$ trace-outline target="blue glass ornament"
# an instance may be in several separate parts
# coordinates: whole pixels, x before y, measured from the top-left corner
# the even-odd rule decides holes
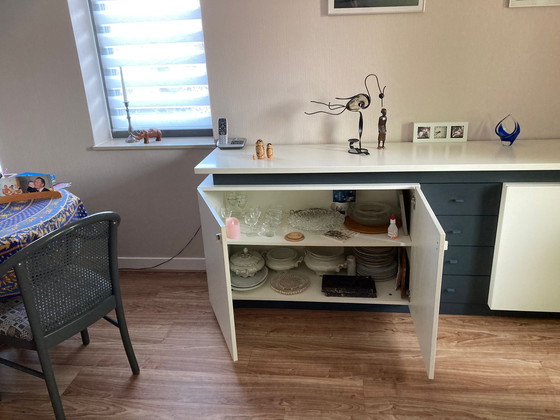
[[[518,122],[509,114],[505,117],[496,125],[495,130],[496,134],[500,137],[502,144],[507,146],[511,146],[518,136],[520,132],[520,127]],[[508,117],[512,119],[514,123],[514,129],[511,133],[507,132],[504,128],[502,124]]]

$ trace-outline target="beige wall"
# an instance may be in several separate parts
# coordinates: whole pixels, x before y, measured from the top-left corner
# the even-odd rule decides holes
[[[368,72],[376,72],[387,87],[388,143],[411,139],[413,121],[469,121],[471,139],[493,139],[493,125],[510,111],[521,122],[522,138],[560,138],[560,30],[560,7],[508,9],[503,0],[427,0],[426,13],[412,14],[349,16],[326,16],[326,0],[203,0],[213,115],[230,117],[230,134],[247,136],[251,142],[260,137],[274,143],[305,142],[343,142],[356,135],[357,117],[354,113],[337,116],[305,116],[302,112],[316,110],[309,100],[333,101],[335,96],[349,96],[363,91],[362,79]],[[93,140],[66,0],[6,0],[0,3],[0,162],[11,171],[42,171],[56,173],[59,179],[73,181],[72,191],[84,199],[90,212],[112,209],[123,215],[120,246],[121,257],[144,257],[147,263],[170,256],[181,249],[199,225],[195,188],[202,178],[193,174],[193,168],[209,150],[129,151],[87,151]],[[204,255],[199,237],[182,255],[181,265],[188,266]],[[375,101],[365,114],[365,140],[374,138],[378,107]]]
[[[560,7],[507,8],[505,0],[426,0],[426,12],[387,15],[327,16],[325,0],[204,0],[202,4],[213,108],[214,114],[230,116],[230,130],[253,140],[261,137],[274,143],[345,142],[347,138],[356,136],[358,115],[349,113],[338,116],[306,116],[303,112],[321,109],[308,101],[335,101],[335,97],[347,97],[364,91],[363,79],[370,72],[376,73],[387,87],[385,105],[388,110],[388,147],[392,141],[412,141],[412,122],[469,121],[469,138],[479,140],[494,139],[494,124],[511,112],[521,124],[521,139],[560,138]],[[364,114],[366,139],[377,138],[378,100]]]

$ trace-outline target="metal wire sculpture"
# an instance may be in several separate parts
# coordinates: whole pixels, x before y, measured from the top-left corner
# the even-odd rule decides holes
[[[348,140],[349,144],[349,148],[348,153],[369,155],[368,149],[361,147],[361,140],[363,129],[363,119],[362,110],[367,109],[371,103],[371,96],[367,84],[368,77],[374,76],[376,79],[379,92],[378,96],[381,102],[381,106],[383,109],[383,99],[386,86],[381,89],[378,76],[374,74],[368,74],[364,80],[364,85],[367,93],[360,93],[350,97],[336,97],[335,99],[348,101],[344,104],[338,103],[333,104],[330,102],[310,101],[310,102],[326,106],[331,112],[321,110],[313,112],[305,112],[306,115],[312,115],[320,113],[325,113],[331,115],[339,115],[346,111],[355,112],[359,112],[358,135],[359,133],[358,139],[354,138]],[[354,147],[354,143],[358,142],[358,148]]]

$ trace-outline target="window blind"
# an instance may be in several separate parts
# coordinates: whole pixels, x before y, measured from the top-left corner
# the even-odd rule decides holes
[[[114,137],[125,137],[129,134],[121,80],[121,68],[128,101],[132,127],[136,129],[159,128],[168,136],[212,135],[212,126],[200,6],[200,0],[89,0],[105,85],[107,101]]]

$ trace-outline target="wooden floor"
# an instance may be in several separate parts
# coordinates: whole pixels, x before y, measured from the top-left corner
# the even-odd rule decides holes
[[[84,347],[78,337],[69,340],[51,351],[67,417],[73,419],[395,419],[421,418],[551,419],[560,417],[560,320],[441,315],[435,380],[427,380],[410,316],[404,314],[273,309],[235,309],[240,361],[232,363],[209,304],[204,273],[151,273],[123,272],[122,279],[126,313],[134,346],[142,371],[136,378],[131,375],[116,328],[103,321],[90,329],[91,344]],[[52,419],[51,407],[43,381],[0,365],[0,419]],[[0,355],[37,366],[37,360],[33,352],[0,349]]]

